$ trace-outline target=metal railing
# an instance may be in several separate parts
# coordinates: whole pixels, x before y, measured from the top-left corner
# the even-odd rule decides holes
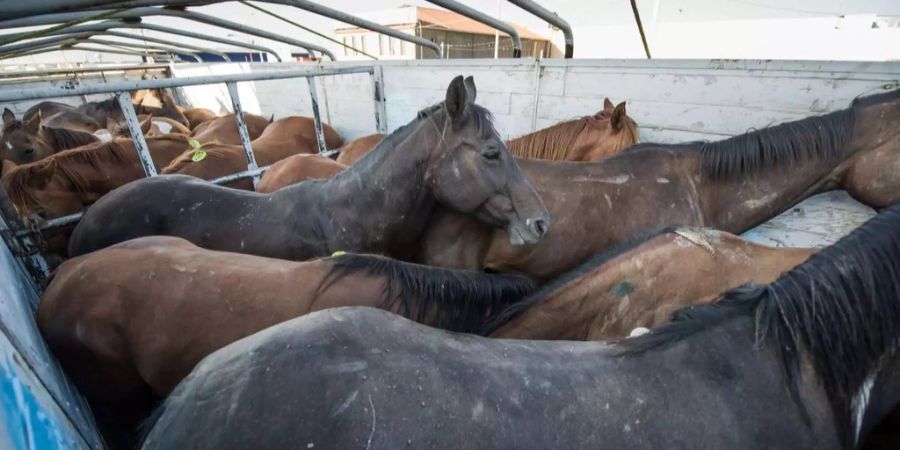
[[[247,161],[247,170],[215,179],[210,181],[217,184],[223,184],[250,177],[255,188],[261,175],[268,167],[258,167],[243,115],[243,109],[238,93],[237,82],[262,81],[301,78],[307,78],[319,154],[330,155],[334,153],[326,148],[323,128],[320,115],[316,81],[317,77],[347,74],[368,73],[372,81],[376,131],[385,132],[385,113],[382,74],[380,68],[372,66],[354,66],[331,68],[317,67],[306,69],[225,75],[201,76],[147,80],[127,80],[78,86],[62,85],[16,90],[0,90],[0,102],[22,101],[106,93],[114,93],[131,135],[138,156],[147,177],[158,176],[148,146],[140,129],[140,125],[129,92],[144,89],[159,89],[225,83],[231,101],[242,145]],[[21,217],[6,217],[15,222],[9,226],[19,240],[17,248],[36,248],[37,233],[43,232],[73,224],[80,220],[82,212],[48,220],[35,227],[29,226]],[[38,272],[35,278],[38,282],[48,275],[46,263],[40,255],[33,252],[28,255],[32,260],[29,269]],[[0,204],[8,202],[7,196],[0,186]],[[6,205],[2,210],[8,216],[15,209]]]

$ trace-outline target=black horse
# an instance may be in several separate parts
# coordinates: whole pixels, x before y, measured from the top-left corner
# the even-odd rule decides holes
[[[133,238],[150,235],[180,236],[202,247],[288,259],[303,260],[343,250],[404,256],[422,233],[432,212],[438,205],[476,217],[495,226],[508,228],[511,243],[536,243],[548,228],[549,218],[543,204],[523,175],[493,126],[489,111],[475,104],[475,86],[470,76],[465,82],[460,75],[449,84],[445,102],[422,112],[418,118],[387,137],[366,157],[330,180],[305,182],[268,194],[246,192],[222,187],[188,176],[162,176],[136,181],[111,192],[90,207],[75,230],[70,241],[70,256],[76,256]]]
[[[854,448],[900,400],[900,358],[895,354],[900,337],[900,207],[895,205],[771,284],[727,291],[717,303],[681,310],[671,322],[641,337],[614,343],[493,340],[431,329],[382,311],[360,308],[329,310],[280,324],[237,342],[207,357],[173,393],[152,421],[143,449],[299,448],[332,449],[364,448],[523,449],[592,448],[829,449]]]

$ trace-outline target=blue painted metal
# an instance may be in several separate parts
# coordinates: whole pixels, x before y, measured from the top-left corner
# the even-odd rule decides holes
[[[34,314],[39,298],[30,278],[10,252],[4,241],[0,239],[0,449],[25,450],[103,448],[85,401],[67,379],[41,337],[34,320]]]

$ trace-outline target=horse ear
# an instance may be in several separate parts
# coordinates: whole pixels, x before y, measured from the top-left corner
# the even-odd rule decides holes
[[[616,106],[611,116],[610,121],[611,127],[615,130],[620,130],[624,124],[626,113],[626,108],[624,100]]]
[[[3,123],[5,124],[15,120],[15,114],[8,108],[4,108],[4,110],[2,116]]]
[[[42,115],[39,109],[38,114],[35,114],[24,123],[25,130],[30,134],[35,135],[39,133],[41,126]]]
[[[474,104],[476,98],[477,92],[473,76],[469,76],[464,79],[467,92],[467,104]]]
[[[29,166],[28,183],[37,188],[42,188],[47,185],[49,181],[55,173],[57,168],[57,161],[53,158],[49,158],[39,163]]]
[[[145,135],[149,133],[151,129],[152,125],[152,115],[147,115],[147,116],[144,120],[140,122],[140,129],[142,134]]]
[[[274,122],[274,113],[272,113],[268,121],[269,125],[270,124]]]
[[[608,99],[610,98],[604,98],[604,111],[610,112],[611,113],[614,109],[613,103]]]
[[[456,76],[451,82],[446,93],[445,106],[451,118],[455,120],[463,116],[467,103],[467,92],[464,81],[463,76]]]

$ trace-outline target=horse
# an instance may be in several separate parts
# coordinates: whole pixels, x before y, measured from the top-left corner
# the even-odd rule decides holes
[[[552,340],[609,340],[627,337],[632,330],[639,328],[652,328],[666,322],[676,310],[694,304],[709,303],[724,291],[749,283],[769,283],[786,271],[805,261],[816,250],[808,248],[777,248],[756,244],[728,233],[710,229],[686,227],[667,227],[596,255],[582,265],[544,285],[540,290],[496,315],[480,334],[501,338]]]
[[[174,120],[166,117],[154,117],[151,115],[142,115],[138,116],[141,133],[146,137],[151,137],[172,134],[180,134],[189,137],[192,133],[189,128]],[[130,139],[132,136],[126,122],[116,123],[110,119],[106,126],[113,138],[123,138]]]
[[[146,176],[131,140],[118,139],[108,143],[96,143],[60,152],[33,163],[18,166],[6,165],[3,171],[2,184],[12,202],[23,216],[35,214],[44,219],[50,219],[78,212],[92,204],[105,194],[122,185]],[[155,166],[162,167],[189,147],[188,138],[180,135],[166,135],[146,139]]]
[[[516,157],[566,161],[590,161],[600,159],[617,153],[639,142],[639,134],[637,125],[626,113],[625,101],[614,107],[607,97],[604,101],[604,109],[592,116],[586,116],[579,119],[561,122],[550,127],[507,141],[506,146]],[[346,149],[342,149],[337,161],[349,166],[361,157],[377,143],[381,135],[373,134],[349,143]]]
[[[209,109],[203,108],[188,108],[181,111],[184,116],[185,116],[189,123],[188,125],[189,129],[193,130],[200,124],[216,119],[218,115]]]
[[[585,116],[579,119],[563,122],[527,135],[507,141],[508,148],[517,157],[564,161],[591,161],[607,157],[639,142],[639,132],[636,124],[626,113],[625,101],[614,106],[607,97],[604,101],[604,109],[591,116]]]
[[[681,309],[674,320],[642,336],[610,343],[490,339],[429,328],[383,310],[368,308],[330,309],[287,321],[233,343],[203,359],[149,419],[142,449],[298,448],[349,448],[522,449],[581,448],[848,449],[866,440],[873,426],[900,403],[900,357],[900,207],[892,207],[770,284],[738,288],[725,293],[716,303]]]
[[[188,176],[166,175],[136,181],[111,192],[89,208],[76,228],[70,242],[70,254],[76,256],[146,234],[179,236],[205,248],[297,260],[303,260],[340,251],[378,253],[390,256],[407,254],[424,230],[429,214],[438,206],[474,216],[491,225],[507,229],[509,241],[518,245],[537,242],[549,227],[549,218],[541,201],[523,176],[494,128],[489,111],[474,103],[476,91],[473,79],[458,76],[448,85],[446,100],[421,112],[415,120],[391,134],[361,161],[329,180],[304,182],[268,194],[229,189]]]
[[[143,114],[152,115],[156,117],[168,117],[178,122],[183,125],[188,126],[189,123],[187,119],[181,112],[176,102],[168,92],[163,91],[159,97],[159,102],[160,106],[148,105],[142,105],[144,98],[132,92],[132,105],[136,114]],[[78,111],[93,118],[100,124],[107,124],[110,119],[117,123],[122,122],[124,117],[118,102],[115,96],[102,101],[85,103],[77,108]]]
[[[327,157],[316,154],[298,154],[283,159],[273,164],[262,176],[256,188],[257,192],[268,193],[302,181],[330,178],[347,167],[343,164]]]
[[[387,135],[378,133],[376,134],[368,135],[354,140],[340,148],[336,161],[346,166],[350,165],[361,158],[372,149]]]
[[[192,137],[202,144],[211,143],[215,143],[227,145],[240,145],[242,144],[234,115],[232,112],[209,121],[203,122],[192,128]],[[262,134],[265,129],[273,120],[273,118],[268,119],[254,114],[244,113],[244,119],[251,141],[256,139]]]
[[[42,101],[27,109],[22,118],[23,121],[27,121],[36,115],[40,114],[43,117],[49,117],[60,112],[77,112],[77,108],[71,105],[59,102],[49,101]]]
[[[446,270],[411,264],[376,256],[350,254],[300,262],[205,250],[179,238],[152,236],[129,241],[64,262],[55,273],[42,298],[37,315],[38,327],[69,375],[89,401],[107,436],[114,435],[114,430],[131,431],[152,409],[152,405],[166,396],[204,356],[236,340],[280,322],[318,310],[351,305],[381,308],[427,324],[453,330],[473,332],[484,326],[484,319],[533,290],[533,282],[524,277]]]
[[[763,222],[815,193],[842,188],[857,200],[878,210],[900,200],[900,172],[889,169],[900,163],[900,90],[855,99],[850,108],[753,131],[720,141],[673,144],[638,144],[619,154],[599,161],[575,163],[520,159],[519,165],[547,206],[556,225],[537,245],[514,247],[504,244],[503,236],[467,218],[440,209],[434,213],[412,261],[436,266],[521,273],[544,281],[560,275],[594,255],[631,238],[668,225],[702,226],[738,234]]]
[[[98,138],[91,133],[74,129],[43,125],[41,113],[34,114],[26,121],[17,120],[10,109],[5,109],[2,116],[3,121],[2,134],[0,134],[0,159],[9,160],[16,164],[25,164],[45,158],[59,151],[73,148],[97,142]],[[55,115],[65,114],[62,112]]]
[[[293,116],[278,120],[268,125],[259,137],[252,141],[251,145],[257,164],[261,166],[268,166],[294,154],[309,154],[319,152],[312,118],[297,116]],[[162,171],[163,174],[179,174],[188,175],[207,180],[211,180],[248,169],[245,149],[240,145],[228,145],[210,144],[197,149],[187,151]],[[327,148],[335,148],[341,146],[342,138],[330,127],[324,125]],[[243,179],[228,184],[228,187],[253,190],[252,182],[248,179]],[[197,156],[199,151],[202,157]]]

